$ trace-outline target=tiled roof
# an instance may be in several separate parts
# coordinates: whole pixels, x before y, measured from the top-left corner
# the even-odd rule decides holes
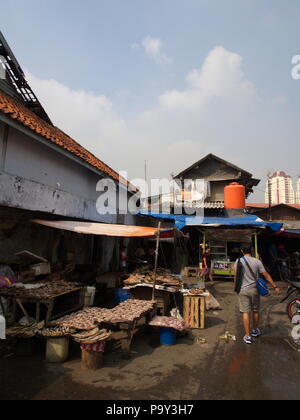
[[[120,181],[124,185],[129,186],[132,190],[136,191],[135,187],[129,184],[129,182],[123,178],[120,178],[118,173],[111,168],[88,151],[73,139],[58,128],[51,125],[44,121],[20,102],[0,90],[0,112],[5,114],[14,120],[22,124],[37,134],[42,136],[50,142],[69,152],[100,171],[117,181]]]

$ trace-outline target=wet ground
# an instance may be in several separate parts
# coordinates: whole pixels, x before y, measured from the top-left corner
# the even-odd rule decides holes
[[[49,365],[44,360],[44,349],[42,343],[37,343],[36,352],[34,356],[18,356],[9,352],[0,358],[0,379],[1,387],[0,398],[7,400],[92,400],[171,400],[262,399],[275,400],[300,399],[300,352],[295,351],[287,342],[292,329],[285,312],[285,305],[279,303],[281,297],[273,296],[263,299],[263,309],[262,326],[264,335],[251,346],[245,345],[241,340],[243,334],[236,296],[232,290],[232,283],[218,282],[211,289],[222,305],[222,311],[213,311],[207,313],[207,327],[204,331],[194,330],[185,337],[179,338],[175,347],[160,347],[158,330],[151,328],[136,336],[132,349],[132,356],[130,360],[123,360],[118,352],[105,355],[103,368],[95,372],[82,372],[80,368],[80,354],[77,346],[72,344],[70,359],[63,365]],[[237,341],[221,342],[219,338],[226,330],[237,336]],[[207,339],[205,344],[197,344],[198,337]]]

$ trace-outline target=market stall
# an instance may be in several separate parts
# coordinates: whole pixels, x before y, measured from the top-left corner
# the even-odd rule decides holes
[[[258,257],[257,241],[257,237],[260,233],[260,229],[238,228],[233,229],[231,228],[204,228],[200,230],[203,236],[203,249],[207,246],[211,249],[212,268],[212,274],[214,277],[229,278],[234,279],[234,266],[236,261],[240,255],[240,249],[243,244],[253,244],[255,249],[255,256]]]
[[[280,231],[282,227],[282,223],[276,223],[266,222],[254,215],[245,213],[239,217],[204,217],[156,213],[141,212],[140,215],[151,217],[160,220],[173,220],[178,230],[191,229],[198,230],[202,237],[202,245],[204,249],[208,245],[212,251],[212,266],[213,274],[217,276],[233,278],[234,274],[234,264],[236,260],[240,255],[240,247],[242,243],[252,243],[255,250],[255,255],[259,257],[258,242],[258,237],[262,231],[268,230],[274,233]]]
[[[154,282],[155,272],[147,270],[141,268],[137,270],[132,274],[127,279],[123,281],[124,285],[123,289],[129,291],[134,299],[148,300],[148,301],[153,299],[153,286],[155,289],[155,299],[158,309],[162,315],[166,315],[171,304],[174,303],[174,297],[176,293],[180,292],[183,284],[180,276],[172,274],[169,270],[158,268],[156,272],[156,281],[154,286]]]
[[[84,288],[64,281],[44,281],[35,283],[17,284],[12,287],[6,288],[0,288],[0,296],[12,301],[12,319],[15,324],[22,316],[25,317],[29,325],[33,318],[38,324],[41,320],[45,320],[46,326],[51,321],[73,311],[81,309],[84,304]]]
[[[99,308],[88,308],[57,320],[52,323],[54,330],[58,328],[69,329],[77,332],[69,335],[82,345],[93,345],[113,340],[117,346],[121,348],[124,357],[130,356],[130,348],[132,340],[135,334],[155,316],[157,312],[156,303],[152,302],[131,299],[122,303],[113,309]],[[82,349],[85,350],[84,346]]]

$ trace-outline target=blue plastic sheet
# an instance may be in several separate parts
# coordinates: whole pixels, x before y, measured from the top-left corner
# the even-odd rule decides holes
[[[268,228],[275,232],[281,231],[283,224],[277,223],[266,222],[259,218],[259,217],[252,214],[245,214],[244,217],[202,217],[182,215],[178,215],[162,213],[153,213],[144,211],[140,211],[139,215],[153,217],[157,219],[168,220],[174,221],[176,226],[179,231],[188,226],[218,227],[231,226],[239,227]]]

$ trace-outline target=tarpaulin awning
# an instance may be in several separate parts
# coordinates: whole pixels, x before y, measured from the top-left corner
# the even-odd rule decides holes
[[[57,229],[70,231],[81,234],[101,235],[105,236],[122,237],[136,237],[151,238],[156,236],[158,232],[158,227],[152,227],[130,226],[125,225],[107,224],[86,222],[68,221],[56,221],[36,220],[32,220],[32,222],[45,226]],[[161,229],[160,234],[161,237],[174,237],[174,229]]]
[[[250,214],[246,214],[242,217],[203,217],[183,215],[178,215],[162,213],[154,213],[143,211],[138,214],[144,216],[153,217],[158,219],[169,220],[173,220],[178,230],[182,230],[185,226],[212,227],[222,227],[226,226],[243,227],[264,228],[268,228],[273,231],[277,232],[281,230],[283,225],[282,223],[274,223],[266,222],[261,219],[257,216]]]

